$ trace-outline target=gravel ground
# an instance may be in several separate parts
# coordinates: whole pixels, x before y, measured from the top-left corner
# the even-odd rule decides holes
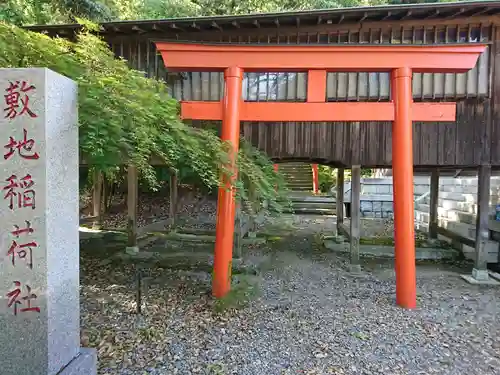
[[[271,245],[246,250],[246,261],[260,264],[261,274],[253,277],[236,275],[235,281],[255,283],[261,293],[244,308],[215,314],[213,302],[209,296],[210,274],[176,270],[154,269],[145,301],[142,325],[136,326],[134,274],[131,266],[101,265],[97,259],[82,259],[82,344],[99,348],[100,374],[214,374],[218,375],[357,374],[500,374],[500,328],[498,321],[500,289],[467,285],[458,276],[458,271],[467,272],[471,270],[442,265],[421,265],[418,269],[418,308],[412,312],[394,306],[394,275],[390,261],[365,260],[363,276],[354,277],[346,272],[347,259],[324,251],[318,247],[315,234],[334,224],[327,218],[295,220],[293,234]]]

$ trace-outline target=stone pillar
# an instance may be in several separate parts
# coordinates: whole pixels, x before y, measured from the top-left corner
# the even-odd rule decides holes
[[[3,197],[0,207],[1,247],[0,270],[0,374],[5,375],[96,375],[96,353],[92,350],[80,348],[79,275],[79,222],[77,88],[74,82],[47,69],[0,69],[0,88],[4,94],[0,124],[2,131],[3,155],[0,159]]]
[[[361,272],[359,253],[360,231],[360,206],[361,184],[361,168],[358,164],[357,166],[352,166],[351,173],[351,208],[350,231],[350,272]]]

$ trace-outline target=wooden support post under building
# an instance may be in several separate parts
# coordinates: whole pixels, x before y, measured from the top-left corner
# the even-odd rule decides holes
[[[337,168],[337,175],[336,198],[336,205],[337,227],[337,234],[341,234],[341,227],[343,223],[344,217],[344,168]]]
[[[475,250],[475,263],[472,271],[472,275],[461,275],[463,279],[472,284],[498,285],[499,282],[489,277],[488,266],[489,251],[498,251],[498,244],[489,240],[489,211],[490,189],[491,166],[487,164],[479,166],[478,181],[477,208],[476,227]]]
[[[350,272],[361,272],[359,253],[360,231],[360,204],[361,182],[361,168],[358,164],[357,166],[352,166],[351,173],[351,208],[350,231]]]
[[[127,228],[128,239],[127,244],[126,253],[136,253],[139,251],[137,241],[137,223],[138,189],[138,174],[137,167],[130,165],[128,167],[128,177],[127,204],[128,213]]]
[[[102,223],[102,207],[103,199],[102,195],[103,189],[103,174],[99,171],[95,171],[93,181],[92,204],[92,215],[94,218],[92,227],[95,229],[99,229]]]
[[[429,219],[429,238],[433,239],[437,239],[438,235],[437,231],[438,229],[438,206],[439,184],[439,169],[434,169],[431,174],[430,185],[430,205],[429,214],[430,212]]]
[[[176,171],[171,171],[170,174],[169,184],[170,194],[169,199],[170,203],[169,210],[169,226],[172,231],[175,227],[176,223],[177,208],[178,196],[178,179]]]
[[[476,226],[476,234],[475,251],[476,257],[472,276],[477,280],[488,280],[489,277],[487,268],[489,232],[489,212],[490,190],[491,165],[481,165],[479,169],[478,184],[477,209]]]

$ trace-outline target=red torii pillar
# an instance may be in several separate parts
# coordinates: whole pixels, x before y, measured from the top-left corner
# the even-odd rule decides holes
[[[391,85],[393,100],[395,104],[395,116],[392,129],[393,198],[394,202],[394,232],[396,248],[395,255],[396,287],[396,301],[398,305],[409,308],[416,308],[416,285],[415,248],[414,221],[414,194],[412,128],[412,105],[413,101],[412,88],[412,70],[408,68],[393,69],[391,76]]]
[[[312,170],[313,184],[313,190],[314,194],[318,194],[319,192],[319,175],[318,164],[312,164],[311,166]]]
[[[411,82],[412,72],[465,72],[473,68],[486,46],[481,44],[454,46],[393,45],[389,46],[367,46],[263,45],[257,46],[245,45],[199,44],[171,42],[157,42],[157,48],[161,53],[167,68],[179,71],[225,71],[226,88],[223,102],[182,102],[182,118],[212,120],[222,120],[222,139],[231,142],[231,168],[235,168],[235,154],[238,150],[239,121],[266,121],[270,122],[301,121],[319,122],[326,121],[393,121],[393,164],[395,224],[396,290],[396,304],[406,308],[414,308],[416,304],[416,283],[414,227],[412,121],[455,121],[456,103],[413,103]],[[326,75],[328,71],[391,71],[392,103],[325,103]],[[308,71],[309,78],[307,103],[260,102],[254,103],[241,102],[241,88],[243,70],[253,72],[288,71]],[[232,181],[224,181],[219,193],[213,288],[214,297],[223,297],[230,289],[235,211],[234,191],[228,189]]]

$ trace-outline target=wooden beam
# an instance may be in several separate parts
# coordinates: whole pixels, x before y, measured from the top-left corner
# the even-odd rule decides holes
[[[223,31],[222,27],[217,23],[214,20],[211,24],[211,26],[219,30],[219,31]]]
[[[403,17],[402,16],[400,20],[403,20],[410,17],[412,15],[412,11],[410,9]]]
[[[344,34],[348,31],[357,32],[367,32],[371,29],[375,30],[388,31],[402,27],[406,30],[412,30],[413,27],[417,29],[428,26],[433,28],[436,27],[437,32],[444,31],[446,25],[453,27],[460,26],[477,25],[481,24],[484,27],[488,27],[500,21],[500,16],[492,15],[482,15],[475,17],[464,17],[446,20],[441,18],[438,25],[434,19],[422,20],[423,19],[394,20],[378,21],[366,20],[362,24],[356,23],[347,23],[337,24],[339,17],[336,17],[334,21],[330,20],[320,25],[312,24],[301,26],[300,32],[307,34],[325,33],[334,34],[339,32]],[[258,30],[254,28],[246,27],[240,28],[227,28],[223,31],[217,30],[203,30],[203,40],[206,42],[227,42],[237,40],[248,40],[248,37],[255,37],[266,38],[269,36],[276,37],[276,30],[271,28],[262,28]],[[106,40],[116,43],[122,41],[129,42],[143,41],[158,38],[158,34],[154,32],[150,32],[139,35],[131,35],[119,34],[106,36]],[[280,24],[280,38],[295,37],[297,34],[297,27],[290,25]],[[194,30],[182,33],[182,40],[199,40],[200,36],[199,32]],[[166,30],[165,35],[161,37],[171,39],[176,35],[170,31]]]
[[[430,207],[429,211],[430,215],[429,220],[429,238],[433,239],[437,239],[438,234],[437,230],[438,226],[438,206],[439,184],[439,169],[434,169],[431,174],[430,185]]]
[[[272,45],[210,44],[163,42],[157,42],[156,47],[161,54],[167,70],[184,71],[222,71],[229,67],[236,66],[247,72],[268,72],[301,71],[315,69],[325,69],[329,71],[358,72],[388,72],[397,67],[405,67],[416,72],[465,73],[475,66],[480,54],[485,51],[487,45],[476,43],[465,45],[408,45],[404,44],[387,46],[355,45]]]
[[[144,33],[146,31],[142,29],[137,26],[133,26],[132,29],[134,31],[136,31],[140,33]]]
[[[439,226],[437,228],[437,233],[440,235],[448,238],[455,242],[471,247],[475,247],[476,241],[466,237],[464,237],[446,228]]]
[[[273,122],[306,121],[320,122],[325,121],[394,121],[394,104],[390,102],[341,102],[319,103],[259,102],[244,102],[241,104],[240,121],[262,121]],[[425,103],[419,102],[413,104],[412,110],[413,114],[413,121],[456,121],[456,103]],[[223,107],[221,102],[186,101],[181,103],[181,115],[182,119],[201,120],[222,120]]]
[[[460,8],[460,10],[445,18],[452,19],[464,13],[465,12],[465,8]]]
[[[351,173],[351,207],[350,230],[350,272],[361,272],[359,252],[360,228],[360,205],[361,183],[361,168],[358,164],[357,166],[352,166]]]
[[[483,9],[473,13],[470,17],[473,17],[478,16],[482,14],[486,13],[492,9],[493,8],[487,7]]]
[[[440,14],[440,10],[438,9],[437,9],[430,15],[423,18],[426,20],[427,20],[435,17],[439,15]]]
[[[327,74],[326,70],[310,70],[308,73],[307,96],[307,103],[316,102],[326,102],[326,96]]]
[[[337,168],[337,175],[336,198],[336,205],[337,227],[337,234],[341,234],[341,227],[343,223],[344,217],[344,168]]]

